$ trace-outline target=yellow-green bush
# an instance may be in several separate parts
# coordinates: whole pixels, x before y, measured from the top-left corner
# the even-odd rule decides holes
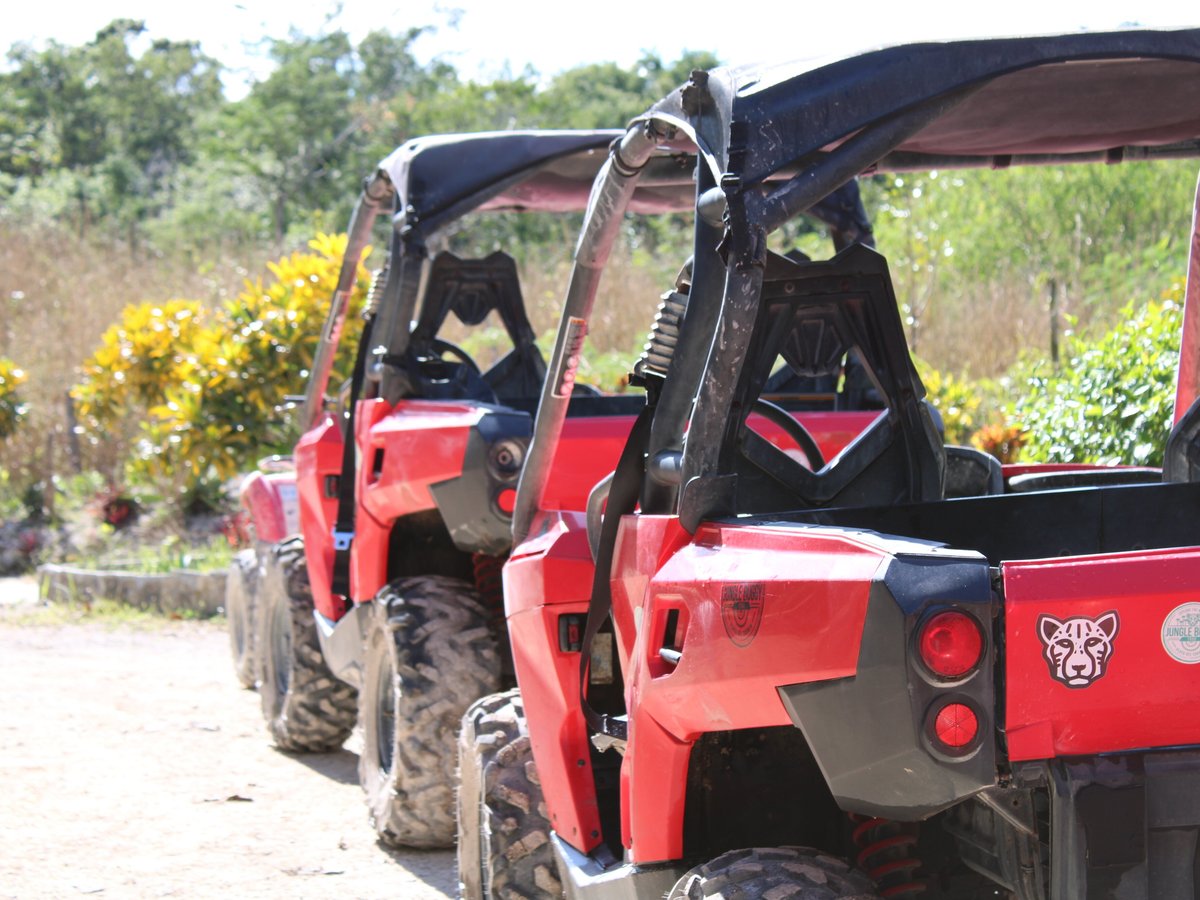
[[[26,410],[17,391],[26,380],[26,374],[10,360],[0,357],[0,440],[4,440],[15,431]]]
[[[77,404],[77,415],[95,434],[102,435],[106,427],[134,413],[143,412],[161,398],[164,386],[185,379],[189,370],[187,358],[203,325],[205,310],[199,301],[176,299],[163,302],[145,302],[125,307],[118,321],[103,333],[99,347],[83,365],[81,382],[72,392]]]
[[[939,412],[942,418],[946,443],[963,445],[967,443],[970,437],[983,423],[983,399],[980,392],[980,384],[959,378],[950,373],[938,370],[918,359],[913,359],[926,390],[927,399]]]
[[[143,416],[132,469],[190,490],[207,477],[227,478],[258,456],[286,447],[291,437],[279,409],[287,395],[303,392],[335,286],[346,241],[345,235],[319,235],[309,244],[312,252],[292,254],[268,265],[271,278],[249,281],[235,298],[214,310],[190,300],[126,307],[120,322],[107,331],[93,356],[84,363],[82,382],[73,390],[82,424],[95,435],[133,414]],[[347,378],[362,325],[358,314],[370,279],[362,268],[334,368],[334,378]]]

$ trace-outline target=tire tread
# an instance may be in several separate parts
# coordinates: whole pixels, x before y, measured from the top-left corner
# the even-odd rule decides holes
[[[487,624],[487,613],[473,587],[466,581],[445,575],[399,578],[381,590],[375,601],[375,616],[368,639],[367,668],[359,717],[365,738],[359,769],[371,820],[381,841],[387,845],[432,848],[452,846],[455,836],[454,789],[457,779],[455,746],[463,713],[474,700],[499,688],[499,656],[494,636]],[[391,651],[399,685],[392,773],[383,772],[375,742],[375,677],[372,673],[372,654]]]
[[[278,748],[295,752],[326,752],[339,749],[352,732],[357,716],[357,691],[334,676],[324,661],[313,615],[314,607],[301,538],[293,538],[276,545],[266,559],[259,606],[257,635],[260,642],[260,690],[264,715],[270,733]],[[268,634],[276,603],[287,603],[291,625],[291,660],[270,660],[272,644]],[[275,683],[273,666],[282,662],[290,666],[288,691],[280,696]]]

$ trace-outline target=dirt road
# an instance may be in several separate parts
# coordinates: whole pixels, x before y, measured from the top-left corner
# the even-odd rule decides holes
[[[109,620],[47,625],[28,613],[31,583],[0,578],[0,897],[151,897],[442,898],[456,896],[454,852],[390,852],[378,845],[368,824],[357,778],[354,745],[338,753],[294,757],[271,749],[263,727],[256,694],[239,689],[232,673],[223,622],[119,623]]]

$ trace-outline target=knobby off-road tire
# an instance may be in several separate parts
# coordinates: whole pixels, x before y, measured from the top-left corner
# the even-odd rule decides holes
[[[255,621],[256,595],[259,579],[259,566],[257,552],[251,548],[235,554],[227,575],[225,595],[225,605],[233,663],[236,677],[244,688],[253,689],[257,682],[258,668],[255,655]]]
[[[286,751],[321,752],[339,749],[353,730],[357,708],[356,690],[332,675],[323,658],[314,619],[314,608],[301,539],[290,539],[274,547],[267,556],[259,601],[258,629],[260,668],[260,692],[264,717],[275,744]]]
[[[694,868],[681,877],[668,895],[667,900],[757,900],[766,896],[776,900],[880,900],[875,887],[866,875],[851,868],[843,861],[807,848],[795,847],[741,849],[725,853],[708,863]]]
[[[541,788],[535,769],[519,691],[513,690],[483,698],[471,706],[464,717],[459,744],[458,859],[461,896],[466,900],[490,898],[559,898],[563,893],[549,839],[550,826]]]
[[[371,821],[382,843],[414,847],[449,847],[455,839],[454,789],[457,779],[455,747],[463,713],[474,700],[499,689],[500,667],[496,641],[488,626],[487,613],[474,589],[465,581],[443,575],[398,579],[379,591],[367,639],[359,713],[364,745],[359,770]]]

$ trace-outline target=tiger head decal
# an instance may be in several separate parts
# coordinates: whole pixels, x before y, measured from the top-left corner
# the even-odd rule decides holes
[[[1044,646],[1044,656],[1048,664],[1051,677],[1070,688],[1085,688],[1104,675],[1113,650],[1113,641],[1119,629],[1119,619],[1116,611],[1109,611],[1094,619],[1081,616],[1060,621],[1048,615],[1038,617],[1037,632]]]

